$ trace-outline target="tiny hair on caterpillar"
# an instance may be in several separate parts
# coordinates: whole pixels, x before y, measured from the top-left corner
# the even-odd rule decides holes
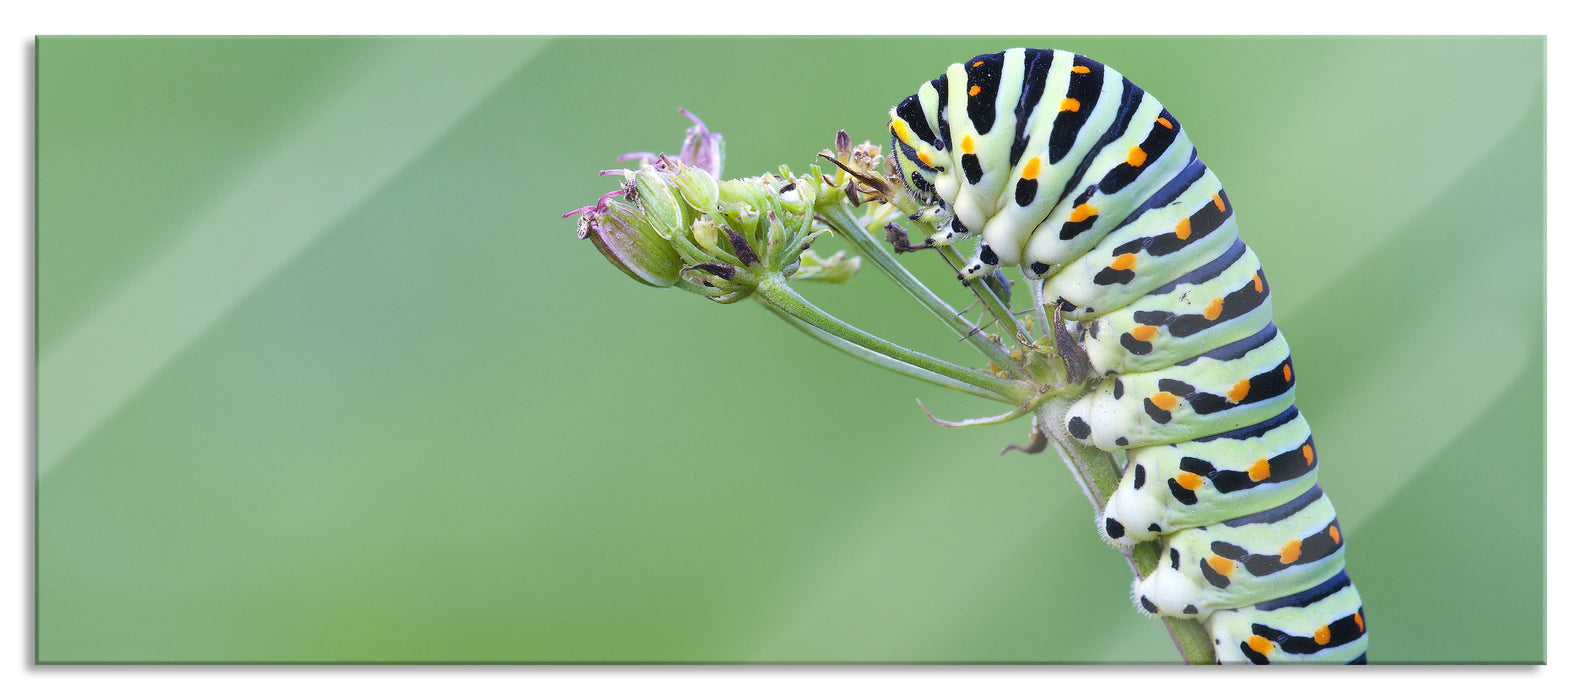
[[[1148,614],[1198,619],[1210,634],[1218,663],[1365,663],[1368,642],[1360,596],[1344,568],[1344,542],[1334,508],[1317,483],[1317,457],[1311,430],[1295,405],[1295,376],[1290,347],[1274,323],[1269,285],[1257,257],[1238,235],[1234,209],[1217,176],[1203,163],[1181,124],[1159,101],[1116,71],[1090,58],[1065,51],[1016,48],[955,63],[890,110],[891,150],[907,189],[923,204],[938,207],[941,224],[927,243],[945,245],[977,239],[960,276],[966,281],[1011,268],[1021,271],[1039,304],[1054,304],[1098,377],[1064,417],[1072,437],[1125,458],[1121,483],[1098,517],[1100,535],[1119,547],[1160,539],[1163,555],[1158,569],[1133,584],[1133,600]]]

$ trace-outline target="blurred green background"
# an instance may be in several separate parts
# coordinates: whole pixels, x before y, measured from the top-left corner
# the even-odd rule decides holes
[[[1028,425],[949,431],[926,422],[912,398],[953,419],[1000,409],[868,367],[815,343],[748,302],[728,307],[631,283],[558,217],[617,185],[596,175],[624,151],[676,151],[690,108],[728,138],[727,177],[809,165],[842,127],[858,139],[885,139],[885,110],[956,60],[1021,44],[1077,50],[1116,67],[1167,104],[1228,188],[1245,238],[1262,259],[1301,374],[1300,405],[1316,430],[1325,484],[1347,530],[1349,567],[1365,598],[1374,663],[1543,661],[1544,44],[1541,38],[1010,38],[999,39],[583,38],[569,39],[43,38],[38,41],[38,320],[37,661],[46,662],[1177,662],[1160,623],[1132,610],[1123,560],[1097,537],[1088,505],[1053,454],[998,456]],[[969,351],[871,269],[847,287],[804,287],[813,300],[870,331],[967,363]],[[941,262],[925,254],[913,267],[963,306],[967,299]]]

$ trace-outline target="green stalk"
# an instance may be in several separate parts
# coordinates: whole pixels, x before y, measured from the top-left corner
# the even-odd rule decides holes
[[[1014,311],[988,288],[987,284],[982,278],[973,280],[970,284],[990,315],[1000,323],[1005,332],[1013,336],[1020,334],[1020,330],[1016,324]],[[941,246],[937,248],[941,255],[954,271],[960,271],[967,263],[962,255],[953,246]]]
[[[830,315],[797,294],[783,277],[777,274],[765,274],[758,284],[756,293],[762,302],[788,314],[819,330],[868,350],[912,366],[983,389],[996,395],[999,400],[1014,404],[1024,403],[1032,396],[1029,387],[1023,382],[993,376],[909,349],[860,330]]]
[[[1065,428],[1065,414],[1078,397],[1059,396],[1046,401],[1034,409],[1041,430],[1057,453],[1067,464],[1096,513],[1102,513],[1103,508],[1119,485],[1120,472],[1110,454],[1075,439]],[[1215,658],[1212,643],[1205,628],[1194,619],[1160,617],[1185,662],[1189,664],[1214,664]],[[1160,562],[1161,547],[1158,541],[1149,541],[1122,551],[1135,578],[1141,579],[1154,571]]]
[[[961,337],[969,342],[992,363],[1010,371],[1021,371],[1022,364],[1011,360],[1004,348],[968,323],[952,307],[916,278],[889,249],[858,223],[843,200],[817,210],[819,214],[871,264],[878,266],[885,274]],[[980,296],[987,292],[986,288],[980,292]]]
[[[957,380],[924,370],[868,349],[830,334],[792,315],[780,308],[765,302],[764,307],[813,338],[847,354],[900,374],[950,389],[998,401],[1004,400],[1001,395]]]

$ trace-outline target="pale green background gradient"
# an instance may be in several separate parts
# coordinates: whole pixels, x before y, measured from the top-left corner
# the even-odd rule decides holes
[[[1375,663],[1543,661],[1543,41],[1539,39],[1017,39],[40,39],[38,43],[38,345],[37,660],[45,662],[1170,662],[1178,659],[1160,624],[1132,610],[1123,560],[1097,537],[1090,508],[1054,455],[995,454],[1027,433],[1026,423],[954,432],[927,423],[912,398],[953,419],[1001,409],[891,375],[824,348],[748,302],[728,307],[631,283],[559,218],[618,184],[595,173],[629,150],[677,150],[688,107],[729,138],[728,177],[808,165],[842,127],[859,140],[885,138],[885,110],[956,60],[1021,44],[1075,50],[1115,66],[1169,106],[1227,187],[1245,239],[1262,259],[1301,378],[1298,402],[1316,430],[1323,478],[1348,534],[1348,565],[1364,596]],[[970,352],[871,269],[846,288],[806,287],[814,300],[866,329],[965,362]],[[959,305],[967,298],[937,258],[919,254],[912,264]]]

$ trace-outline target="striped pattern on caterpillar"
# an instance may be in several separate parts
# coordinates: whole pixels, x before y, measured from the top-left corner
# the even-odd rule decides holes
[[[1033,283],[1037,298],[1054,300],[1100,378],[1065,417],[1071,436],[1126,458],[1122,483],[1099,517],[1101,534],[1119,547],[1161,537],[1165,556],[1157,570],[1134,584],[1133,600],[1149,614],[1196,618],[1206,625],[1220,663],[1366,663],[1367,637],[1360,598],[1344,568],[1344,543],[1333,507],[1317,484],[1317,458],[1310,429],[1294,404],[1295,377],[1289,347],[1274,324],[1269,287],[1257,258],[1238,237],[1234,210],[1216,175],[1203,164],[1179,122],[1155,98],[1101,63],[1065,51],[1013,49],[955,64],[891,110],[892,151],[905,182],[919,200],[940,207],[940,230],[928,240],[938,246],[978,235],[979,242],[960,275],[967,280],[1013,266]]]

